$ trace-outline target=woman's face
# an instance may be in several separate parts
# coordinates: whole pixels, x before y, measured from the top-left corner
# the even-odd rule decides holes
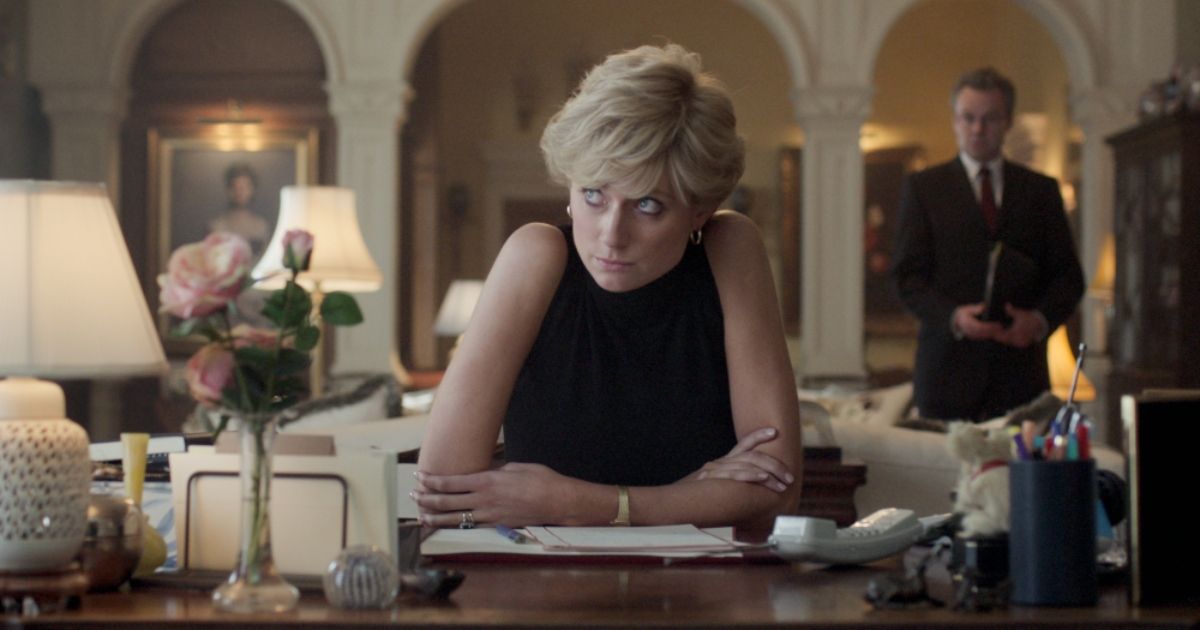
[[[641,197],[633,197],[619,185],[590,186],[573,184],[570,193],[575,245],[586,268],[599,286],[611,292],[624,292],[642,287],[662,276],[678,264],[687,245],[690,232],[701,227],[713,212],[694,208],[674,196],[664,176],[653,192]]]

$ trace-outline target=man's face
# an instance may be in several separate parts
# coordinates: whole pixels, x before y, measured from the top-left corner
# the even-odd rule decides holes
[[[1004,97],[999,90],[991,90],[981,91],[968,86],[959,91],[955,99],[953,127],[959,149],[977,161],[988,162],[1000,155],[1005,136],[1011,125],[1006,109]]]

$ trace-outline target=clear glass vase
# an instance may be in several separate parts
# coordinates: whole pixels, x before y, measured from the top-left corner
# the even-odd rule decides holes
[[[295,608],[299,595],[298,589],[286,581],[279,573],[274,563],[271,549],[269,508],[272,471],[272,450],[278,431],[278,416],[274,414],[235,414],[240,423],[240,445],[241,459],[239,476],[241,499],[240,542],[237,564],[227,580],[213,591],[213,605],[220,610],[239,613],[284,612]]]

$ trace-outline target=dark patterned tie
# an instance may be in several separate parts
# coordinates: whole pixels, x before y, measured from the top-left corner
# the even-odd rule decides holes
[[[998,226],[999,212],[995,202],[995,198],[991,181],[991,170],[986,166],[979,171],[980,185],[980,204],[982,211],[983,217],[988,227],[990,233],[995,234]]]

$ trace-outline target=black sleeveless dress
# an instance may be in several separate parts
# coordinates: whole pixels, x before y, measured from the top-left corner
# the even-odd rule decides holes
[[[630,292],[611,293],[598,286],[584,266],[573,243],[569,225],[562,228],[568,247],[566,268],[529,355],[519,375],[504,419],[505,458],[511,462],[541,463],[562,474],[591,482],[637,486],[673,483],[728,452],[736,442],[730,400],[721,305],[704,246],[689,244],[680,263],[658,280]]]

